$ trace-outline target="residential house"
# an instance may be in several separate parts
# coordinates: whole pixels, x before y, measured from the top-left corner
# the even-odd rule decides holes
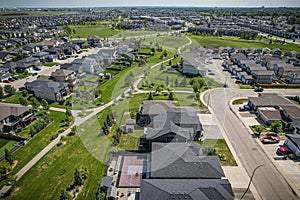
[[[29,57],[25,58],[21,60],[17,61],[17,68],[16,66],[17,71],[21,71],[28,70],[30,71],[34,69],[40,69],[41,65],[42,65],[39,59],[34,57]]]
[[[32,55],[32,57],[37,58],[41,61],[40,62],[44,63],[45,62],[50,62],[51,58],[49,57],[51,57],[49,53],[50,52],[48,52],[40,51],[42,52],[38,52]]]
[[[280,57],[282,53],[281,49],[277,48],[275,48],[274,50],[273,48],[272,55],[275,57]]]
[[[74,71],[65,69],[57,69],[57,70],[51,73],[51,77],[55,80],[53,81],[60,82],[64,82],[69,83],[70,86],[74,86],[76,83],[76,73]]]
[[[78,59],[75,60],[71,63],[82,65],[83,69],[84,72],[94,74],[96,69],[97,69],[99,65],[95,59],[88,57],[84,57],[86,58]]]
[[[36,97],[40,99],[44,99],[50,102],[55,102],[63,100],[65,96],[67,96],[69,89],[68,90],[68,85],[69,84],[65,83],[50,81],[43,81],[35,80],[37,81],[29,82],[25,83],[25,86],[28,91],[33,93],[35,96]]]
[[[87,38],[88,44],[92,47],[102,47],[101,38],[98,36],[90,36],[88,37]]]
[[[297,70],[289,71],[287,74],[285,81],[288,84],[300,84],[300,68]]]
[[[260,84],[271,84],[273,81],[274,72],[273,71],[261,70],[254,70],[256,71],[251,71],[253,78],[255,83]]]
[[[284,143],[294,154],[295,156],[300,157],[300,134],[285,134],[286,138],[285,142]]]
[[[0,103],[0,133],[14,131],[22,127],[24,127],[31,123],[33,120],[33,114],[30,110],[30,107],[26,106],[22,106],[17,104],[4,103]]]
[[[189,199],[193,200],[200,199],[233,199],[234,195],[230,184],[228,180],[224,178],[225,175],[219,162],[216,156],[204,156],[200,145],[193,143],[172,143],[168,144],[160,143],[153,143],[152,146],[150,174],[148,178],[144,178],[141,180],[140,199],[144,200],[157,199],[161,200],[176,199]]]

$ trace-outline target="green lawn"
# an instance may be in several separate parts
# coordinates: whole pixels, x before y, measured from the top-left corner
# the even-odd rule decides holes
[[[16,92],[15,94],[3,99],[2,101],[6,103],[19,104],[20,102],[19,101],[19,97],[21,97],[22,96],[20,92]]]
[[[123,134],[121,137],[120,142],[117,146],[118,149],[123,150],[137,150],[139,149],[140,137],[144,135],[144,131],[142,130],[138,130],[134,132],[129,134]]]
[[[187,38],[183,36],[181,37],[172,36],[168,35],[167,36],[163,35],[158,37],[157,36],[151,37],[147,37],[143,42],[142,40],[142,44],[148,45],[152,44],[153,45],[156,43],[163,48],[173,52],[177,52],[177,48],[184,45],[189,42]]]
[[[293,103],[299,106],[300,106],[300,103],[294,100],[291,100]]]
[[[298,53],[300,53],[299,45],[290,43],[280,44],[275,43],[269,44],[269,40],[268,39],[264,39],[260,40],[259,39],[251,40],[247,40],[241,39],[238,37],[233,37],[225,36],[221,37],[205,36],[199,36],[187,34],[192,38],[195,40],[204,47],[218,47],[223,46],[240,47],[244,47],[249,48],[254,47],[262,49],[263,48],[267,47],[271,49],[271,50],[275,48],[279,48],[284,52],[282,53],[289,51],[294,50]]]
[[[51,138],[55,137],[59,128],[63,127],[66,123],[62,121],[65,119],[65,113],[54,111],[50,111],[50,112],[47,116],[53,120],[48,126],[33,137],[26,145],[22,147],[14,153],[14,155],[18,161],[17,166],[13,169],[12,173],[15,174],[23,167],[36,155],[45,147],[51,142]],[[29,130],[25,129],[24,132]]]
[[[47,62],[42,64],[44,65],[42,66],[51,67],[58,64],[57,62]]]
[[[232,102],[233,105],[236,105],[245,103],[249,101],[247,98],[242,98],[244,99],[237,99]]]
[[[75,169],[81,166],[88,168],[88,178],[84,181],[84,185],[79,195],[76,199],[80,200],[83,199],[95,199],[95,195],[100,183],[102,177],[106,169],[105,165],[91,155],[89,151],[87,150],[78,136],[68,136],[63,139],[67,143],[55,147],[47,154],[17,182],[17,185],[10,196],[5,199],[17,199],[21,200],[36,199],[50,200],[55,199],[59,199],[61,189],[66,189],[73,183]]]
[[[9,151],[14,148],[14,144],[17,142],[9,140],[8,140],[0,138],[0,157],[4,156],[5,154],[5,149],[9,150]]]
[[[216,153],[216,155],[220,155],[223,154],[226,158],[226,160],[224,161],[220,160],[220,157],[219,160],[222,166],[237,166],[237,164],[226,142],[224,139],[205,139],[204,141],[200,141],[198,142],[202,147],[203,148],[210,148],[215,149]]]
[[[73,35],[73,38],[86,38],[89,36],[93,36],[95,35],[101,37],[108,37],[120,34],[123,31],[115,29],[114,30],[102,24],[97,23],[97,25],[69,25],[69,29],[70,28],[76,31],[75,32]]]

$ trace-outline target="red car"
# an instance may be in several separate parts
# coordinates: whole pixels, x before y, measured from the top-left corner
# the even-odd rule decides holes
[[[277,149],[276,153],[280,155],[289,154],[292,152],[286,147],[281,147]]]
[[[2,81],[5,83],[11,83],[11,81],[7,79],[7,80]]]

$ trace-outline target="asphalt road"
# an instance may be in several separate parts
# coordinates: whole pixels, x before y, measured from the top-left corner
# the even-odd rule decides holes
[[[298,199],[294,194],[282,175],[280,174],[271,161],[248,131],[237,117],[230,110],[229,102],[233,99],[239,97],[257,96],[258,95],[251,90],[228,89],[219,89],[208,90],[203,96],[204,101],[208,104],[213,114],[218,120],[229,140],[243,166],[250,177],[257,166],[264,164],[267,165],[259,168],[256,172],[253,178],[253,183],[261,198],[262,199],[268,199],[272,200],[279,199]],[[280,93],[291,94],[295,94],[299,93],[299,90],[284,90]],[[270,92],[274,92],[271,89]]]

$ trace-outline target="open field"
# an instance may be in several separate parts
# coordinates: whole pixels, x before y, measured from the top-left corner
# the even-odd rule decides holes
[[[95,35],[104,38],[105,36],[105,38],[116,35],[117,35],[123,32],[121,30],[113,29],[112,29],[106,25],[100,23],[98,24],[97,22],[97,25],[69,25],[68,27],[74,30],[76,32],[71,36],[74,38],[86,38],[86,37]]]
[[[189,42],[187,38],[183,36],[181,37],[172,36],[168,35],[167,36],[163,35],[161,36],[147,37],[143,42],[142,40],[142,44],[149,45],[151,44],[155,46],[155,44],[157,44],[163,48],[167,49],[170,51],[177,52],[178,47],[182,46]]]
[[[222,166],[237,166],[237,164],[225,140],[223,139],[206,139],[203,141],[198,142],[202,147],[203,148],[208,148],[215,149],[215,152],[218,157],[220,162]],[[224,157],[225,155],[226,160],[221,160],[220,157],[221,153]]]
[[[233,37],[225,36],[221,37],[203,36],[189,35],[191,34],[188,35],[195,40],[204,47],[218,47],[222,46],[239,47],[244,47],[248,48],[255,47],[261,49],[267,47],[271,49],[271,50],[275,48],[279,48],[284,52],[282,53],[289,51],[294,50],[299,54],[300,52],[299,45],[290,43],[280,44],[275,43],[269,44],[269,40],[268,39],[264,39],[260,40],[259,39],[251,40],[247,40],[241,39],[237,37]]]
[[[36,155],[45,147],[50,143],[51,139],[52,138],[57,136],[57,132],[59,128],[65,125],[65,122],[62,121],[65,119],[65,113],[54,111],[50,111],[50,112],[47,116],[51,119],[53,120],[49,125],[33,137],[26,145],[22,147],[14,153],[14,155],[18,161],[17,166],[13,169],[12,173],[14,174],[16,173],[23,167]],[[29,128],[26,128],[22,131],[26,132],[29,132]]]
[[[9,151],[14,148],[14,144],[16,143],[15,141],[7,140],[0,138],[0,157],[4,156],[5,154],[5,149],[9,150]]]
[[[73,183],[75,169],[81,166],[86,167],[88,171],[88,178],[84,181],[84,185],[80,192],[79,196],[75,199],[94,199],[100,182],[106,168],[104,164],[99,161],[90,154],[84,146],[78,136],[68,136],[63,138],[64,144],[55,147],[21,178],[17,183],[17,185],[10,196],[5,199],[18,199],[22,200],[33,199],[44,199],[46,200],[59,199],[61,189],[66,189]]]

